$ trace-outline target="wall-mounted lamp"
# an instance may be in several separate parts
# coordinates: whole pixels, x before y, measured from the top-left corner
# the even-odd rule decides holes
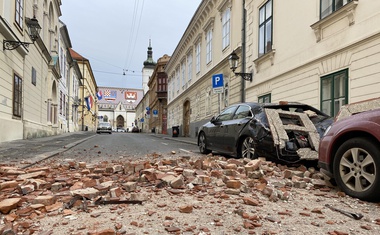
[[[239,59],[239,58],[235,52],[234,50],[230,55],[228,60],[229,60],[230,67],[234,73],[236,75],[237,75],[241,76],[244,80],[252,82],[252,73],[235,73],[236,68],[238,67]]]
[[[34,42],[38,39],[41,28],[39,24],[37,19],[35,17],[31,19],[30,18],[26,18],[26,24],[28,28],[28,33],[32,41],[33,42],[26,42],[7,40],[3,40],[3,50],[13,50],[17,48],[22,45],[22,46],[27,47],[30,45],[28,44],[34,44]]]

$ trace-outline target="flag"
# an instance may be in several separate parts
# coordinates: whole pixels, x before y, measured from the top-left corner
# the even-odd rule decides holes
[[[101,100],[103,97],[102,91],[100,90],[99,90],[96,95],[97,95],[98,100]]]
[[[136,102],[137,98],[137,92],[126,92],[124,93],[125,95],[125,100],[128,102],[133,103],[131,102]]]
[[[85,97],[86,105],[87,109],[90,110],[91,110],[91,109],[93,105],[93,100],[92,96],[87,96],[89,97]]]
[[[115,100],[116,98],[117,91],[116,93],[115,89],[114,91],[109,90],[105,90],[104,92],[104,96],[105,100]]]

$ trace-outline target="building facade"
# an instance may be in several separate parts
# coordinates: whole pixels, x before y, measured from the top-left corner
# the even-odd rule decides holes
[[[98,116],[99,122],[109,122],[114,130],[122,128],[125,130],[131,131],[135,125],[136,113],[136,107],[143,97],[143,89],[116,88],[110,87],[99,87],[98,92],[99,96],[97,97],[98,101],[97,101],[99,109]]]
[[[167,75],[165,72],[165,67],[171,57],[165,54],[165,55],[158,59],[157,63],[148,84],[149,90],[149,106],[148,106],[150,110],[149,114],[149,118],[146,119],[149,124],[149,128],[153,133],[167,134]]]
[[[241,46],[242,42],[242,0],[233,1],[229,0],[209,0],[201,2],[186,30],[170,59],[166,67],[165,71],[168,75],[168,129],[167,131],[170,135],[174,126],[179,126],[179,135],[193,137],[197,135],[198,128],[210,119],[214,115],[230,104],[241,101],[242,87],[242,81],[240,77],[235,77],[229,67],[228,58],[233,51]],[[219,89],[215,89],[212,82],[216,75],[224,81]]]
[[[4,43],[0,56],[1,69],[0,74],[0,98],[2,101],[0,104],[0,128],[11,131],[3,132],[0,136],[0,141],[9,141],[19,139],[26,139],[58,134],[62,131],[58,122],[59,90],[59,85],[61,77],[58,53],[59,45],[59,31],[60,25],[59,21],[61,1],[57,0],[34,1],[14,0],[0,0],[0,40]],[[37,36],[31,37],[28,31],[31,22],[37,22],[41,30]]]
[[[156,66],[156,62],[153,59],[153,52],[150,40],[149,43],[147,54],[147,60],[143,61],[142,76],[143,98],[141,99],[136,108],[136,111],[135,124],[141,132],[146,132],[150,131],[150,128],[148,119],[150,118],[150,114],[151,110],[149,106],[150,102],[149,94],[149,88],[148,84],[150,80],[154,70]]]
[[[96,96],[98,89],[97,85],[91,66],[90,61],[72,49],[70,49],[70,54],[73,60],[77,62],[82,78],[79,89],[79,93],[80,99],[77,112],[79,113],[78,124],[81,126],[80,131],[96,131],[97,126],[98,122],[98,101]]]
[[[380,83],[379,77],[380,49],[380,27],[377,23],[380,17],[380,2],[365,0],[315,0],[311,1],[249,0],[209,0],[201,2],[165,69],[168,76],[168,133],[172,126],[180,126],[180,135],[195,137],[199,127],[229,104],[245,101],[254,102],[262,102],[297,101],[311,105],[333,116],[337,113],[343,104],[379,97]],[[234,72],[253,73],[253,82],[244,80],[229,69],[228,59],[233,51],[240,57],[239,66]],[[224,81],[220,85],[215,81]]]
[[[380,2],[364,0],[302,1],[257,1],[251,0],[246,2],[246,8],[248,13],[247,24],[247,67],[255,73],[253,82],[248,84],[246,91],[247,99],[251,101],[270,100],[274,102],[285,100],[304,102],[320,109],[331,116],[335,116],[342,105],[380,96],[380,82],[378,78],[380,74],[380,27],[377,23],[380,18]],[[290,18],[289,13],[298,10],[299,14],[294,13]]]

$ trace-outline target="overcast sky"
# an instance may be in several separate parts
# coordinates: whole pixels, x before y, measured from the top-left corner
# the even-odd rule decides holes
[[[165,54],[171,56],[199,5],[202,0],[62,0],[61,9],[62,13],[61,20],[67,26],[73,50],[89,60],[98,86],[130,88],[142,88],[142,73],[143,63],[147,58],[147,52],[150,39],[153,50],[153,58],[155,62]]]

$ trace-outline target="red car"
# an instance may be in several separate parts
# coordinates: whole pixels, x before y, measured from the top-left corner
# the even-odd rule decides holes
[[[363,200],[372,201],[380,200],[380,108],[368,111],[360,110],[367,108],[369,105],[358,104],[347,107],[340,111],[344,115],[338,115],[335,122],[328,128],[320,142],[319,149],[319,166],[322,172],[335,179],[337,184],[346,194]]]

